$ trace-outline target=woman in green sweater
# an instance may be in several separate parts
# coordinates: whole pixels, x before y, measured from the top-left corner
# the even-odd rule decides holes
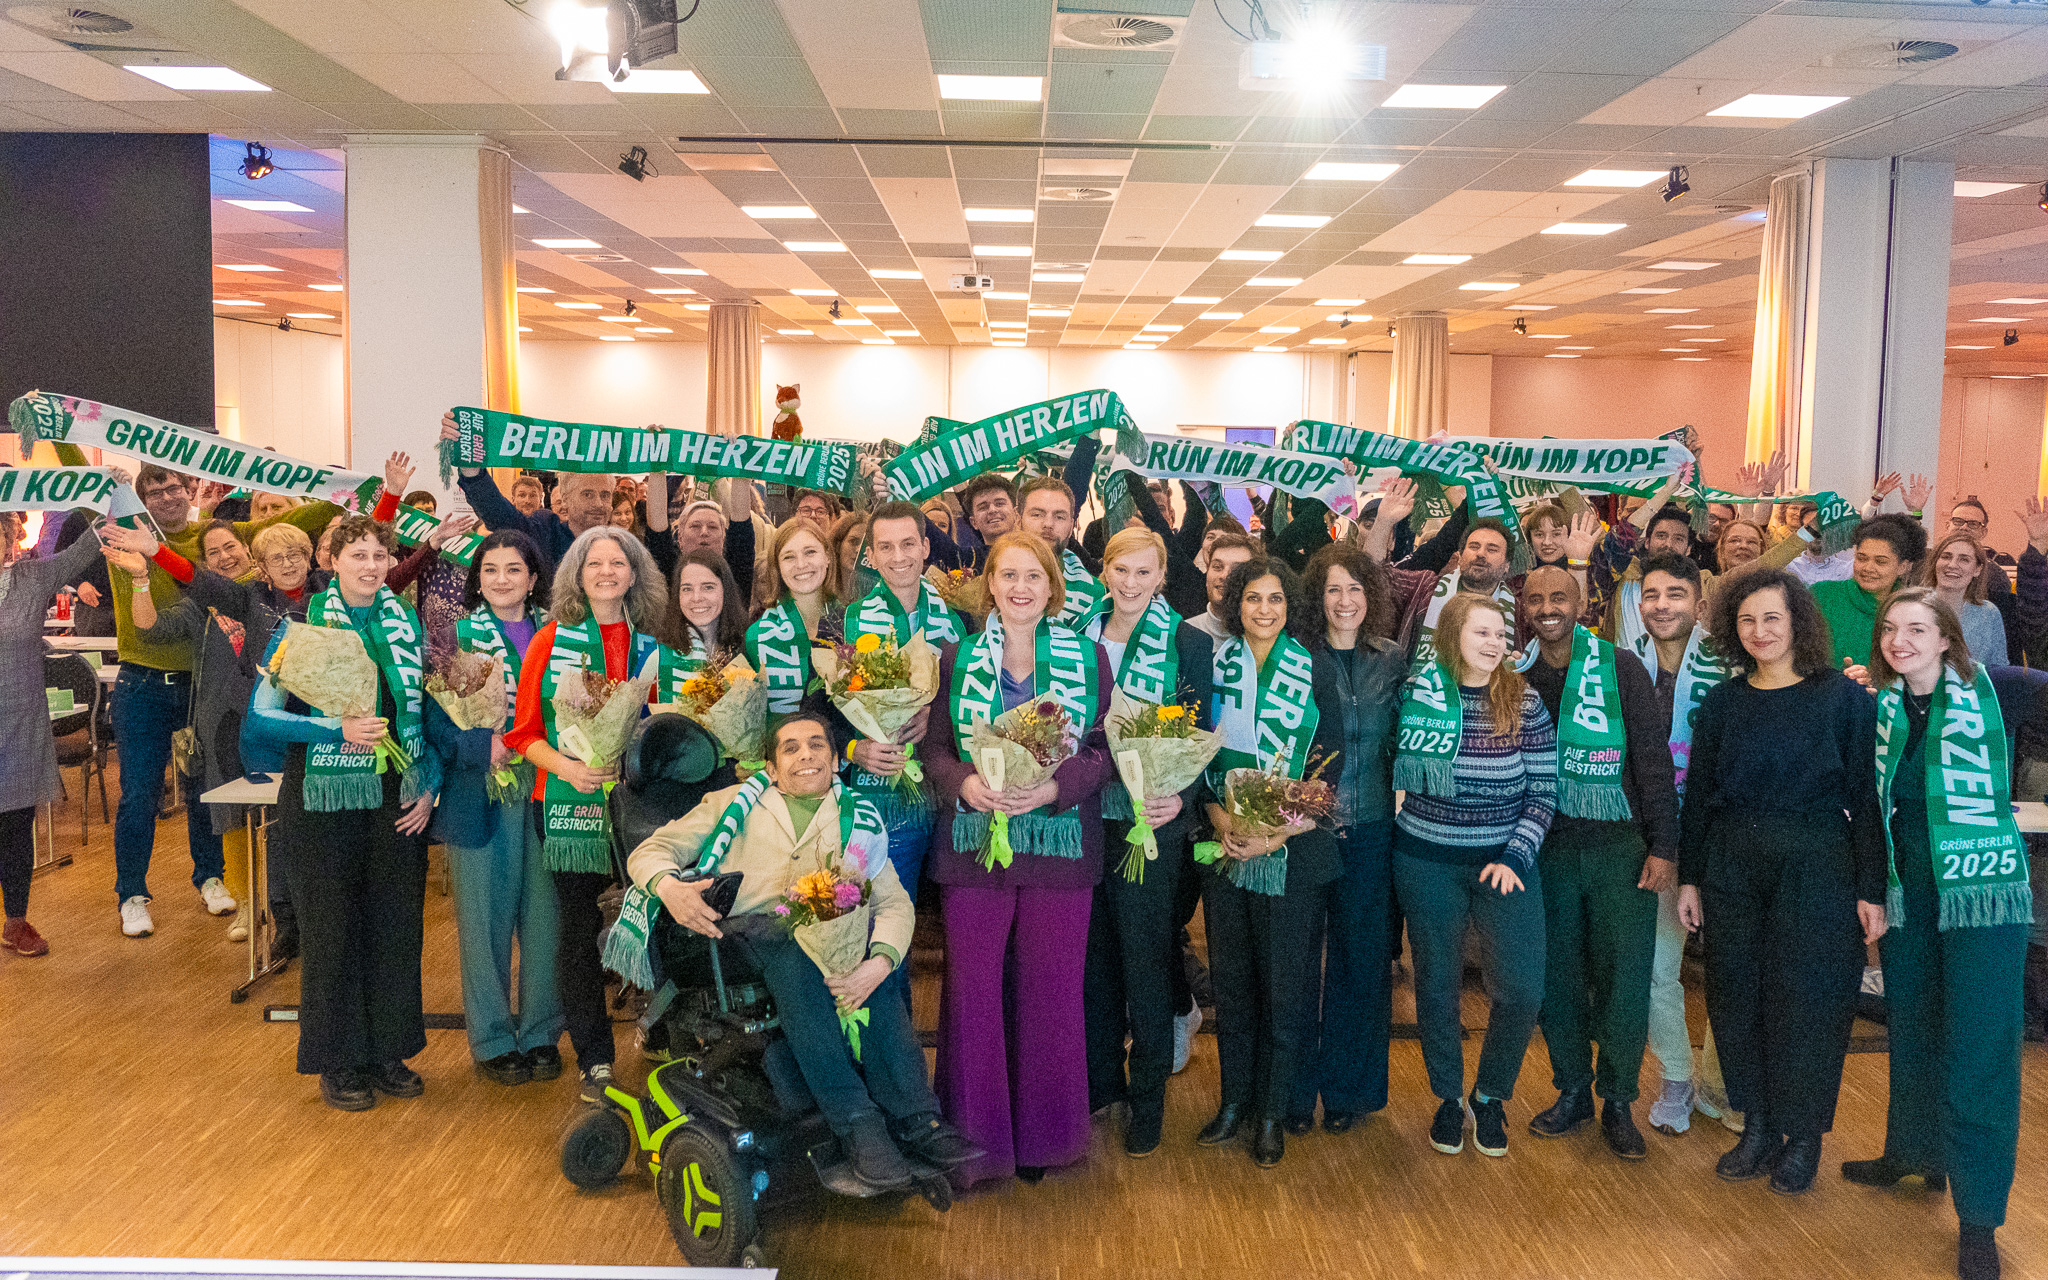
[[[1927,531],[1915,520],[1905,515],[1885,514],[1862,520],[1854,534],[1854,561],[1851,579],[1813,584],[1812,594],[1828,626],[1833,664],[1840,668],[1845,662],[1864,667],[1869,664],[1878,609],[1903,580],[1908,580],[1927,553]]]

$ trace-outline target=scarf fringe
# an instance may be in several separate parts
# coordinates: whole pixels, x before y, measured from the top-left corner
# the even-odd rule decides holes
[[[633,937],[631,933],[615,924],[606,930],[601,956],[603,968],[619,975],[624,982],[642,990],[653,990],[654,977],[646,943]]]
[[[544,842],[542,852],[543,867],[552,872],[584,872],[607,873],[612,870],[611,852],[608,838],[601,836],[550,836]]]
[[[853,793],[870,804],[877,812],[885,829],[892,832],[908,829],[929,829],[932,818],[932,803],[928,794],[920,791],[917,799],[911,800],[893,784],[876,791],[861,790]]]
[[[1101,816],[1106,821],[1134,822],[1135,818],[1128,790],[1121,781],[1113,781],[1106,784],[1100,794]]]
[[[358,773],[317,775],[309,773],[303,778],[302,799],[304,808],[311,812],[331,812],[369,810],[381,807],[384,797],[382,776],[365,771]]]
[[[30,404],[30,397],[24,396],[17,398],[10,403],[8,413],[9,426],[19,437],[20,456],[25,459],[31,456],[35,444],[42,438],[39,421]]]
[[[1246,891],[1269,896],[1281,896],[1285,890],[1287,865],[1287,849],[1283,846],[1272,854],[1251,859],[1231,860],[1224,874],[1237,887]]]
[[[1557,784],[1557,812],[1580,819],[1602,821],[1630,821],[1633,816],[1624,788],[1618,784],[1592,783],[1560,777]]]
[[[1887,929],[1900,928],[1905,922],[1904,900],[1902,886],[1896,881],[1896,872],[1894,866],[1892,882],[1887,886],[1886,907]]]
[[[1456,794],[1455,766],[1454,759],[1426,758],[1411,754],[1396,756],[1392,776],[1392,789],[1448,798]]]
[[[423,758],[420,753],[423,748],[414,750],[415,763],[402,773],[400,787],[400,801],[402,805],[410,806],[426,794],[424,768],[420,762]]]
[[[2025,881],[2013,883],[1962,886],[1940,890],[1938,930],[1944,932],[1959,928],[1990,927],[2032,923],[2034,918],[2031,886]],[[1888,916],[1891,907],[1888,894]]]
[[[1009,823],[1009,838],[1013,852],[1078,861],[1083,855],[1082,829],[1077,810],[1051,816],[1034,813],[1011,816]],[[989,814],[974,811],[955,814],[952,829],[954,848],[960,852],[972,852],[986,848],[989,838]]]

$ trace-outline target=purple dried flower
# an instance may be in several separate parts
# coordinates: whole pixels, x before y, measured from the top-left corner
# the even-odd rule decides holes
[[[833,893],[835,906],[842,911],[847,911],[860,903],[862,895],[862,885],[849,881],[840,881],[834,885]]]
[[[772,909],[774,915],[785,917],[789,915],[791,911],[791,907],[786,903],[777,903]]]

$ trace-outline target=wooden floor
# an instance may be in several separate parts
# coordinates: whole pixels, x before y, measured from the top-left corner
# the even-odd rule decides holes
[[[350,1116],[321,1105],[313,1081],[293,1074],[294,1028],[261,1021],[261,1005],[295,999],[296,967],[240,1006],[228,1003],[244,957],[189,889],[182,818],[161,825],[152,881],[157,935],[130,941],[117,932],[109,832],[99,824],[73,866],[36,878],[31,916],[53,947],[44,960],[0,959],[0,1254],[676,1265],[679,1261],[647,1182],[634,1176],[599,1194],[577,1193],[557,1172],[557,1137],[576,1109],[573,1079],[506,1089],[476,1077],[461,1032],[435,1031],[417,1060],[428,1093]],[[1676,1140],[1647,1130],[1651,1159],[1629,1166],[1610,1157],[1594,1131],[1545,1142],[1521,1126],[1553,1097],[1539,1035],[1509,1107],[1511,1150],[1506,1159],[1435,1154],[1424,1138],[1433,1107],[1414,1040],[1394,1043],[1392,1105],[1348,1136],[1294,1139],[1280,1168],[1261,1172],[1241,1150],[1199,1150],[1191,1139],[1217,1103],[1215,1041],[1206,1035],[1169,1094],[1166,1145],[1150,1160],[1124,1158],[1114,1122],[1099,1119],[1092,1158],[1043,1182],[968,1195],[943,1217],[921,1203],[829,1200],[769,1224],[771,1259],[795,1277],[1314,1276],[1808,1278],[1936,1277],[1953,1274],[1954,1220],[1946,1196],[1868,1191],[1840,1181],[1835,1162],[1880,1151],[1886,1086],[1883,1054],[1853,1054],[1817,1188],[1796,1200],[1716,1180],[1711,1167],[1733,1137],[1705,1118]],[[2008,1276],[2048,1276],[2048,1050],[2027,1047],[2020,1176],[2001,1241]],[[429,1011],[460,1011],[451,902],[429,889],[425,975]],[[642,1069],[622,1027],[620,1073]],[[1483,1024],[1483,1002],[1468,998],[1467,1024]],[[1397,1019],[1412,1016],[1412,997],[1397,991]],[[931,1008],[937,992],[922,981],[919,1007]]]

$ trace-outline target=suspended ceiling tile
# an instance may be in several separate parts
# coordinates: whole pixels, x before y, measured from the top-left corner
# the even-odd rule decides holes
[[[403,53],[342,52],[331,54],[335,61],[396,96],[415,103],[503,103],[504,95],[472,74],[452,58],[433,52]]]
[[[693,174],[657,176],[641,183],[615,172],[595,174],[545,172],[537,175],[586,207],[645,237],[759,237],[760,225],[744,215],[706,180]]]
[[[0,66],[83,98],[104,102],[155,102],[187,100],[183,94],[82,52],[60,50],[48,52],[0,51]]]
[[[776,6],[793,39],[813,69],[823,95],[835,109],[937,112],[936,81],[932,74],[921,15],[914,0],[858,5],[819,4],[809,0],[783,0]]]

